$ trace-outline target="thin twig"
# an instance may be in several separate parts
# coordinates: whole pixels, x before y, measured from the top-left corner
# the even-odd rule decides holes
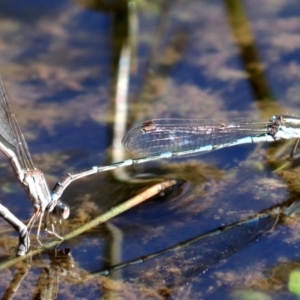
[[[98,225],[107,221],[120,214],[141,203],[156,195],[162,191],[176,184],[176,180],[167,180],[160,183],[154,185],[142,192],[138,195],[112,208],[107,212],[103,214],[92,220],[88,223],[63,236],[63,240],[68,240],[77,236],[89,230]],[[40,253],[47,249],[51,248],[61,243],[61,241],[56,240],[43,244],[43,247],[30,251],[26,255],[19,257],[14,258],[0,264],[0,270],[5,269],[25,259]]]

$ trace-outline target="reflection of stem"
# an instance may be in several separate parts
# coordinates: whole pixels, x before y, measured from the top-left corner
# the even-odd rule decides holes
[[[241,57],[244,64],[245,69],[249,76],[249,81],[251,85],[253,91],[255,95],[256,100],[263,102],[269,101],[273,101],[273,97],[267,81],[266,77],[264,73],[264,66],[260,59],[259,55],[247,16],[244,10],[243,5],[241,0],[227,0],[225,1],[228,11],[228,15],[231,28],[240,51]]]
[[[162,191],[176,184],[176,180],[166,180],[162,182],[154,185],[146,190],[142,192],[138,195],[112,208],[107,212],[90,221],[90,222],[63,236],[63,240],[68,240],[77,236],[87,231],[100,224],[105,222],[118,215],[124,212],[158,194]],[[38,254],[45,250],[55,246],[62,242],[57,240],[48,243],[44,243],[43,248],[36,249],[29,252],[25,255],[21,257],[17,257],[0,264],[0,270],[10,267],[16,263],[34,255]]]
[[[55,299],[57,298],[59,282],[59,275],[57,274],[57,270],[48,266],[45,266],[41,271],[37,284],[35,288],[33,299]]]
[[[121,230],[110,222],[108,222],[105,224],[109,234],[109,238],[106,239],[105,248],[105,264],[109,266],[117,264],[121,262],[122,252],[122,250],[123,234]],[[120,279],[121,277],[120,273],[116,271],[111,278],[115,280]]]
[[[126,132],[128,109],[128,94],[131,70],[136,71],[137,56],[138,20],[136,4],[134,1],[129,1],[128,6],[128,35],[127,40],[124,41],[120,55],[118,65],[115,97],[114,126],[113,131],[112,154],[112,162],[123,161],[125,157],[124,148],[121,141]],[[128,175],[125,169],[121,169],[119,170],[114,170],[113,175],[119,180],[128,180]]]
[[[1,299],[4,300],[6,300],[13,299],[21,284],[29,271],[31,267],[29,264],[27,264],[18,269],[9,286],[5,292],[5,293]]]
[[[127,114],[128,89],[129,87],[130,63],[131,50],[130,46],[124,45],[122,51],[119,64],[119,69],[117,82],[116,89],[115,112],[114,123],[114,132],[113,139],[112,156],[113,162],[121,161],[124,160],[124,148],[121,142],[126,130]],[[121,169],[119,170],[114,170],[114,175],[119,179],[125,177],[126,179],[126,171]]]
[[[112,149],[112,161],[115,162],[124,160],[124,148],[122,144],[122,139],[126,132],[128,108],[128,94],[132,61],[133,56],[137,56],[137,36],[138,20],[136,6],[136,4],[133,0],[128,2],[127,36],[123,41],[118,63],[115,98],[115,102]],[[110,265],[115,264],[120,262],[122,249],[122,242],[123,238],[122,233],[118,228],[111,224],[107,223],[107,229],[109,230],[111,239],[107,241],[106,250],[106,257]],[[119,180],[127,180],[128,176],[126,171],[123,167],[118,170],[115,170],[111,173]],[[114,293],[111,294],[107,292],[105,297],[108,299],[114,299]],[[116,279],[121,277],[119,273],[115,273],[113,278]]]

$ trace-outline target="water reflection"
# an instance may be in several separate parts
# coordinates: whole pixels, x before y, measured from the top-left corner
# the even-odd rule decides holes
[[[48,251],[48,262],[46,262],[40,257],[34,257],[30,259],[30,261],[19,264],[17,268],[16,272],[12,280],[7,289],[1,299],[13,299],[21,285],[23,281],[31,270],[32,269],[39,270],[40,274],[33,293],[33,299],[56,299],[59,289],[59,280],[64,277],[66,277],[71,273],[73,276],[72,270],[74,266],[74,262],[72,258],[70,249],[55,249]],[[79,276],[75,274],[75,276]]]
[[[48,299],[54,299],[59,289],[58,287],[60,279],[72,285],[77,291],[84,290],[97,281],[103,289],[99,294],[124,297],[129,292],[138,297],[147,299],[147,293],[151,292],[153,299],[170,299],[191,295],[199,297],[203,296],[203,286],[201,279],[208,269],[258,240],[264,235],[273,233],[276,227],[284,222],[286,218],[299,212],[300,202],[292,198],[281,204],[249,217],[236,223],[227,225],[185,241],[182,241],[176,245],[118,265],[112,266],[105,270],[89,272],[79,267],[79,262],[75,263],[74,259],[71,255],[70,249],[55,249],[44,254],[42,259],[38,256],[25,263],[20,264],[12,281],[2,299],[10,299],[14,296],[20,285],[26,278],[29,272],[35,272],[39,276],[33,295],[47,295]],[[119,275],[129,284],[125,284],[117,281],[113,282],[100,276],[123,270]],[[282,267],[278,266],[271,272],[273,282],[282,273],[280,269],[289,264],[285,263]],[[258,281],[255,288],[262,287],[262,282]],[[267,289],[272,291],[272,285]],[[254,287],[254,280],[250,286]],[[289,263],[294,268],[295,264]],[[63,288],[60,293],[64,293]],[[140,288],[140,293],[137,292]]]

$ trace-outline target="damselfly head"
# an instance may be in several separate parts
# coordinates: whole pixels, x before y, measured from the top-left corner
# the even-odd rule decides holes
[[[58,219],[64,220],[68,218],[70,214],[70,209],[68,205],[60,201],[58,201],[56,205],[51,212],[51,215],[57,218]]]

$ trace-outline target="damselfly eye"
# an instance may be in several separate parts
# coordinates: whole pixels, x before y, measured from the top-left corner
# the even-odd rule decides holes
[[[68,205],[62,203],[60,207],[60,210],[62,219],[64,219],[64,220],[68,218],[70,214],[70,209]]]
[[[53,215],[57,218],[64,220],[68,218],[70,214],[70,209],[68,205],[62,202],[59,202],[54,208],[52,212],[52,216]]]

